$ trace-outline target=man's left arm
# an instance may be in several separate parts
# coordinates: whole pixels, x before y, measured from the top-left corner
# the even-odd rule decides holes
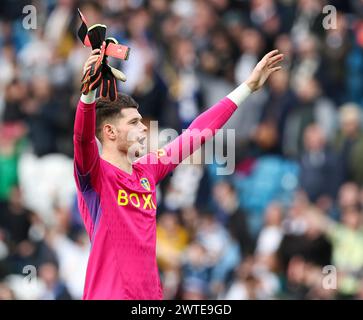
[[[146,155],[148,163],[152,162],[152,170],[154,173],[156,183],[162,179],[180,163],[188,157],[202,145],[217,133],[217,132],[230,118],[236,110],[252,92],[256,91],[261,88],[271,74],[281,69],[281,67],[275,65],[283,59],[283,55],[278,53],[278,50],[274,50],[265,55],[256,66],[247,80],[220,101],[198,116],[184,132],[174,140],[168,144],[158,153],[151,153]]]

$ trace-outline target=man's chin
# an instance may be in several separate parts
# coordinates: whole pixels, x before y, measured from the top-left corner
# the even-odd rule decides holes
[[[143,156],[147,153],[146,150],[147,148],[144,146],[140,146],[135,152],[135,157],[138,158],[142,157]]]

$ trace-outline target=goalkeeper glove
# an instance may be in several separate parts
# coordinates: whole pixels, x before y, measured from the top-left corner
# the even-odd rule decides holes
[[[97,24],[92,26],[88,29],[88,37],[92,46],[92,49],[96,49],[100,48],[100,52],[99,57],[96,62],[92,64],[90,69],[86,71],[81,80],[82,85],[81,90],[82,93],[87,94],[91,90],[95,90],[101,83],[101,78],[102,74],[101,73],[102,65],[104,60],[104,56],[106,48],[106,44],[104,41],[107,27],[104,25]]]
[[[107,55],[104,55],[103,65],[101,70],[102,78],[100,90],[100,96],[105,98],[108,97],[112,101],[117,100],[117,84],[116,79],[125,82],[127,77],[121,71],[110,66],[107,62]],[[106,38],[106,48],[111,43],[118,44],[117,40],[113,38]]]

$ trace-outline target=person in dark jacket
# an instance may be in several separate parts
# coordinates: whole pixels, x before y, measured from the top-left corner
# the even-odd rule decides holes
[[[341,176],[338,163],[338,158],[334,151],[329,148],[326,142],[322,129],[317,124],[312,124],[307,127],[304,132],[304,151],[300,159],[301,166],[300,179],[300,186],[307,194],[310,201],[314,202],[319,200],[323,197],[327,197],[333,200],[336,196],[341,182]]]
[[[246,214],[240,206],[235,188],[231,182],[227,181],[220,181],[214,186],[213,191],[214,199],[217,203],[218,208],[217,215],[218,220],[226,226],[232,236],[238,243],[243,257],[253,253],[254,248],[254,244],[247,222]]]

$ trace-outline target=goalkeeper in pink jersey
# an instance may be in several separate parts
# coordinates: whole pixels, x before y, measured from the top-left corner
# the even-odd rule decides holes
[[[229,94],[196,118],[185,132],[156,153],[151,152],[143,155],[147,130],[138,111],[138,104],[130,96],[119,93],[114,101],[104,98],[96,98],[96,86],[90,86],[91,90],[86,94],[82,94],[77,108],[74,127],[74,173],[77,185],[78,205],[92,245],[88,264],[83,299],[143,299],[158,300],[163,298],[156,258],[156,185],[185,158],[192,154],[196,149],[224,125],[247,96],[260,88],[271,74],[282,67],[276,65],[283,59],[283,55],[274,50],[265,55],[256,66],[248,79]],[[95,49],[85,64],[84,69],[85,74],[94,66],[99,57],[100,49]],[[131,148],[141,157],[133,162],[129,161],[128,152]],[[201,139],[201,134],[205,129],[212,134]],[[96,141],[96,136],[102,145],[102,151],[100,155]]]

